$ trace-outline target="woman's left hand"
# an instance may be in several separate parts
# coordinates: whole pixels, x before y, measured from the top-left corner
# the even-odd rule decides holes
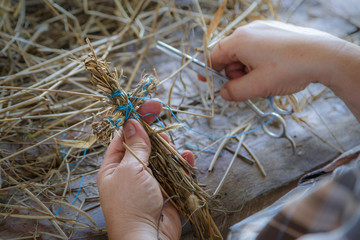
[[[98,174],[97,182],[99,190],[101,206],[104,214],[110,239],[157,239],[158,220],[159,220],[164,200],[158,183],[155,179],[131,153],[124,148],[123,143],[124,141],[147,166],[151,150],[150,139],[141,125],[135,120],[128,120],[124,126],[121,136],[115,136],[108,148],[104,159]],[[179,214],[172,204],[168,202],[164,206],[160,223],[160,239],[179,239],[181,234],[181,224]],[[142,115],[152,112],[158,116],[161,111],[162,107],[160,103],[147,101],[139,108],[138,112]],[[194,163],[194,156],[191,151],[186,151],[182,155],[192,166]],[[155,120],[154,116],[149,115],[143,119],[149,123]],[[169,142],[168,136],[162,133],[162,137]]]

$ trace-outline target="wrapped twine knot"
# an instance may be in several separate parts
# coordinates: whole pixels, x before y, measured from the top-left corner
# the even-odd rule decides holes
[[[141,98],[149,96],[148,95],[155,91],[159,81],[151,75],[145,75],[134,90],[128,93],[126,92],[120,87],[119,80],[122,76],[121,72],[119,76],[118,71],[112,71],[105,62],[97,60],[95,52],[87,57],[85,60],[84,66],[92,75],[91,79],[92,83],[108,97],[109,104],[112,108],[110,116],[92,124],[93,133],[95,134],[98,140],[104,144],[107,144],[112,137],[116,129],[117,129],[124,125],[127,120],[131,118],[137,119],[142,116],[135,111],[145,100]]]
[[[138,84],[138,86],[135,90],[136,95],[131,93],[127,94],[121,89],[118,89],[112,94],[107,95],[109,99],[120,98],[120,103],[123,103],[123,105],[116,106],[113,111],[115,114],[113,118],[107,118],[113,127],[118,128],[124,125],[127,120],[131,118],[137,119],[141,116],[136,111],[137,106],[133,103],[135,99],[137,104],[142,104],[143,101],[139,101],[139,97],[144,97],[148,96],[148,92],[151,92],[156,89],[157,81],[156,82],[152,76],[147,76],[141,79],[143,80]],[[119,98],[124,95],[125,97]]]

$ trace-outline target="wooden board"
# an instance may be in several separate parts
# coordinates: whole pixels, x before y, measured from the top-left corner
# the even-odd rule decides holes
[[[338,145],[332,136],[332,133],[345,151],[360,144],[360,125],[342,102],[336,98],[326,98],[332,95],[330,92],[320,99],[314,102],[313,106],[324,119],[331,133],[323,123],[315,111],[309,107],[302,113],[294,116],[306,116],[308,124],[314,132],[309,131],[305,124],[299,124],[290,117],[286,118],[290,133],[296,140],[299,155],[293,155],[289,143],[283,139],[273,139],[259,131],[256,136],[247,136],[245,142],[252,150],[261,162],[267,174],[266,178],[262,177],[258,168],[254,166],[250,166],[239,160],[235,162],[220,192],[221,202],[225,209],[231,212],[226,214],[218,214],[217,223],[224,226],[223,232],[233,224],[268,205],[293,187],[302,175],[327,163],[341,153],[320,139],[317,135],[328,141],[333,145]],[[198,177],[200,182],[205,182],[211,193],[217,187],[232,157],[231,153],[225,153],[217,162],[213,172],[208,172],[207,169],[212,158],[203,154],[199,158],[197,166],[199,171]]]

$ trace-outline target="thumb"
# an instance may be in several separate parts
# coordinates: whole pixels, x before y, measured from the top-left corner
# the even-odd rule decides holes
[[[135,120],[131,119],[126,122],[126,123],[123,128],[124,135],[125,139],[125,142],[134,153],[139,158],[147,165],[148,165],[148,161],[151,149],[151,145],[149,137],[140,123]],[[134,157],[132,153],[127,150],[126,149],[123,161],[128,163],[133,162],[138,162],[138,160]]]
[[[269,78],[263,74],[261,70],[254,70],[241,77],[229,80],[222,88],[220,92],[221,96],[226,100],[231,101],[244,101],[253,98],[270,96],[271,90],[271,82],[269,82]]]

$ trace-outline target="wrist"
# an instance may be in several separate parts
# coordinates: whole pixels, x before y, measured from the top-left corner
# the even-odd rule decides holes
[[[344,41],[343,42],[343,46],[333,56],[333,63],[328,67],[333,68],[329,72],[328,80],[323,83],[332,90],[338,97],[342,99],[355,116],[360,120],[360,96],[358,93],[360,89],[360,47],[354,44]]]
[[[344,45],[337,55],[334,56],[335,63],[333,67],[332,76],[330,76],[327,86],[337,94],[337,95],[342,96],[349,93],[351,89],[359,91],[359,86],[360,80],[359,82],[360,70],[360,47],[350,43],[346,42],[345,41]]]
[[[336,93],[342,94],[343,91],[347,91],[349,86],[355,87],[355,85],[359,84],[360,68],[360,47],[354,44],[341,40],[342,42],[341,46],[333,52],[331,56],[328,56],[331,58],[327,77],[323,80],[323,84],[328,87]]]
[[[317,39],[312,42],[309,42],[307,49],[307,53],[309,57],[305,60],[312,66],[308,69],[310,73],[311,83],[320,83],[326,86],[331,89],[336,88],[334,84],[336,81],[340,60],[339,62],[339,57],[342,57],[345,53],[345,47],[347,42],[338,38],[332,36],[328,36],[321,39]]]

